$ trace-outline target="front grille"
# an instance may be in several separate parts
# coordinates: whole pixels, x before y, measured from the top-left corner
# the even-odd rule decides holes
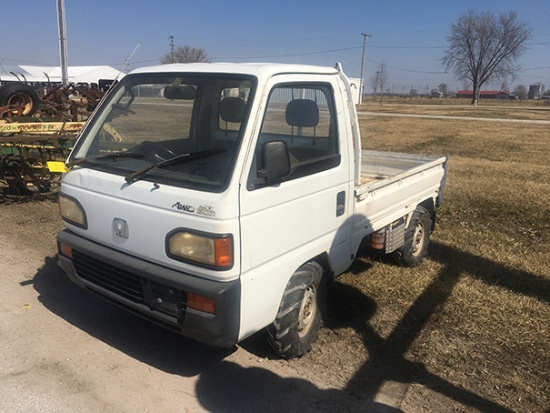
[[[81,253],[73,249],[73,262],[76,270],[79,277],[91,283],[136,303],[145,304],[143,296],[143,287],[140,278],[136,275],[108,264],[104,262]]]
[[[178,289],[156,283],[139,276],[133,273],[114,266],[80,252],[73,249],[73,263],[78,276],[88,282],[112,293],[119,297],[124,298],[138,304],[142,304],[148,306],[151,311],[157,311],[175,318],[178,322],[182,322],[185,314],[186,306],[186,293]]]

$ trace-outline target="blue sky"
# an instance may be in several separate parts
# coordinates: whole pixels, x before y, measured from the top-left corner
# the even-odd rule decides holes
[[[196,1],[174,0],[65,0],[69,65],[109,65],[120,69],[137,44],[141,43],[128,68],[158,64],[160,57],[169,52],[169,36],[173,34],[176,47],[186,45],[205,49],[212,61],[241,61],[302,63],[332,66],[339,60],[349,77],[360,77],[363,38],[360,33],[368,33],[364,71],[365,80],[374,74],[379,63],[384,62],[389,68],[391,88],[396,92],[408,91],[412,87],[423,91],[445,82],[454,90],[463,86],[455,81],[452,73],[445,73],[440,62],[451,24],[466,10],[501,12],[516,11],[519,19],[528,23],[534,30],[529,50],[519,62],[523,69],[516,80],[507,82],[511,88],[518,84],[527,85],[540,82],[550,89],[550,0],[366,0],[362,1],[290,0],[269,1],[253,0],[214,0]],[[56,0],[0,0],[0,64],[59,65],[59,51]]]

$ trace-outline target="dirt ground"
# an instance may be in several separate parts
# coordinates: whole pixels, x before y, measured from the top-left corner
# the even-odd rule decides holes
[[[263,333],[259,333],[232,349],[226,350],[212,349],[165,330],[126,312],[72,284],[57,265],[55,235],[62,227],[54,196],[30,199],[0,198],[0,401],[0,412],[236,412],[436,412],[507,411],[475,399],[468,407],[443,395],[446,389],[438,393],[419,384],[409,384],[413,375],[424,368],[413,363],[393,362],[391,354],[369,355],[367,345],[351,326],[335,325],[339,320],[329,320],[312,352],[300,359],[286,361],[278,359],[268,347]],[[339,300],[354,300],[354,310],[362,311],[365,321],[376,309],[367,297],[359,297],[341,287]]]

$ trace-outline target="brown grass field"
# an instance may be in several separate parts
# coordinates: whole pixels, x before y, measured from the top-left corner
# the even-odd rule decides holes
[[[550,101],[536,101],[532,100],[524,101],[516,100],[512,101],[492,100],[485,99],[480,101],[477,108],[473,108],[469,103],[469,100],[461,99],[430,99],[424,98],[408,99],[388,98],[384,97],[381,105],[379,97],[375,100],[371,97],[367,97],[363,103],[362,110],[381,112],[430,115],[440,116],[442,115],[481,118],[493,118],[539,120],[550,120]]]
[[[332,314],[337,319],[348,319],[368,350],[370,364],[374,354],[380,363],[393,365],[388,374],[393,370],[404,372],[399,379],[420,388],[415,397],[435,400],[441,396],[450,411],[463,411],[466,405],[478,411],[549,412],[550,405],[550,125],[462,120],[424,119],[378,116],[372,111],[463,116],[489,117],[550,120],[550,110],[535,110],[531,107],[501,107],[497,105],[477,108],[384,104],[365,102],[358,110],[370,112],[359,116],[364,148],[448,156],[448,173],[443,205],[429,251],[429,258],[421,266],[411,269],[401,268],[374,257],[364,257],[358,263],[355,270],[340,277],[337,287],[344,290],[352,288],[368,297],[376,307],[368,323],[357,323],[352,309],[344,314]],[[392,380],[378,372],[374,380]],[[361,304],[357,303],[355,310],[362,311]]]

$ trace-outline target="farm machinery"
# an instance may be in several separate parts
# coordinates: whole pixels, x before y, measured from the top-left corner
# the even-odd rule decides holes
[[[37,91],[27,84],[20,82],[5,83],[0,89],[0,180],[12,195],[28,195],[38,192],[49,192],[55,187],[65,169],[64,162],[71,150],[76,136],[105,93],[97,87],[77,86],[46,88]]]

